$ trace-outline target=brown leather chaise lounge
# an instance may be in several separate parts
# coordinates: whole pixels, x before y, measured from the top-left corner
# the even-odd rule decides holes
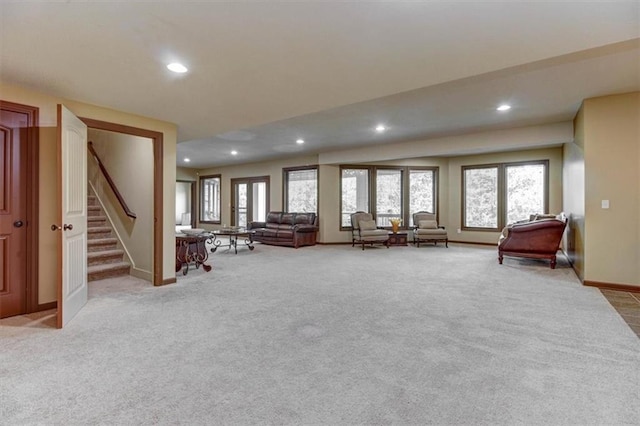
[[[501,265],[505,256],[519,257],[550,260],[550,268],[555,270],[556,262],[556,254],[559,249],[562,238],[567,222],[566,216],[562,213],[556,216],[550,215],[533,215],[528,222],[518,223],[505,227],[499,240],[498,247],[499,254],[498,260]]]

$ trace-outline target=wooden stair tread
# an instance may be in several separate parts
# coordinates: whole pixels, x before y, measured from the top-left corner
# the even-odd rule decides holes
[[[115,256],[124,255],[124,251],[120,249],[109,249],[107,250],[103,250],[99,251],[91,252],[88,253],[88,258],[112,257]]]
[[[112,230],[112,228],[108,226],[91,226],[93,227],[88,227],[88,232],[91,233],[96,233],[111,232]]]
[[[110,237],[108,238],[101,238],[91,239],[87,241],[87,244],[90,245],[97,246],[102,245],[117,244],[118,240],[116,238]]]
[[[104,264],[92,265],[88,266],[87,269],[88,274],[89,274],[121,269],[129,269],[131,265],[126,262],[122,261],[118,262]]]

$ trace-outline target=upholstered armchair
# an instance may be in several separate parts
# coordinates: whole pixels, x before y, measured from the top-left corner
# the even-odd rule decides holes
[[[389,249],[389,233],[387,230],[378,228],[374,218],[373,214],[361,211],[351,214],[352,234],[352,247],[354,247],[356,243],[362,244],[362,250],[364,250],[365,244],[369,244],[373,246],[374,243],[379,243],[384,245]]]
[[[540,259],[548,259],[550,262],[550,268],[554,269],[556,265],[556,254],[560,247],[562,238],[567,222],[567,218],[563,212],[556,216],[552,215],[532,215],[529,221],[519,222],[508,226],[504,228],[498,242],[498,258],[499,264],[503,264],[503,257],[507,256]]]
[[[433,242],[435,246],[439,242],[444,242],[446,247],[448,248],[448,235],[444,226],[439,226],[437,222],[436,214],[424,211],[413,213],[413,230],[414,244],[419,247],[420,242]]]

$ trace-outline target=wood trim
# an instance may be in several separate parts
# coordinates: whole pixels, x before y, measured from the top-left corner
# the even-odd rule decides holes
[[[39,108],[31,106],[0,100],[0,109],[26,114],[28,118],[27,137],[27,195],[26,219],[27,227],[26,270],[25,281],[27,295],[26,300],[26,313],[36,312],[40,310],[39,299],[39,255],[39,186]]]
[[[155,132],[155,137],[153,138],[154,168],[154,260],[154,265],[153,282],[154,286],[163,285],[163,238],[164,234],[163,229],[164,212],[163,199],[163,134],[159,132]],[[175,207],[175,199],[174,201],[174,209]]]
[[[177,282],[177,280],[174,276],[173,278],[168,278],[163,280],[161,285],[164,285],[173,284]]]
[[[600,289],[605,289],[623,291],[640,293],[640,286],[634,286],[626,284],[621,284],[601,282],[586,280],[584,280],[583,283],[584,286],[596,287]]]
[[[62,105],[57,103],[57,126],[56,155],[57,166],[56,167],[56,199],[58,204],[55,223],[62,227],[63,220],[62,215],[62,182],[63,178],[62,163]],[[58,254],[56,264],[56,277],[57,289],[56,291],[57,303],[56,325],[60,330],[63,326],[63,319],[62,317],[63,303],[63,240],[61,232],[56,232],[57,237],[56,245]]]
[[[36,310],[32,311],[35,312],[39,312],[53,309],[57,309],[57,302],[55,301],[51,302],[50,302],[38,305]]]
[[[110,131],[144,137],[151,139],[153,144],[154,166],[154,225],[153,234],[154,238],[153,249],[153,285],[158,286],[163,285],[163,221],[164,217],[163,204],[163,133],[151,130],[138,128],[119,124],[102,121],[84,117],[79,117],[88,127],[96,129]]]

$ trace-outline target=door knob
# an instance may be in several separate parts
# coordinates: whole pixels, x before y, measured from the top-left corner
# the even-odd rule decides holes
[[[51,230],[53,231],[57,231],[62,229],[61,227],[55,224],[52,224],[51,226]]]
[[[22,227],[24,223],[22,222],[24,221],[19,220],[17,222],[16,220],[13,224],[14,227],[18,228]]]
[[[73,225],[71,224],[65,224],[63,225],[63,229],[64,231],[68,230],[72,230],[73,229]]]

